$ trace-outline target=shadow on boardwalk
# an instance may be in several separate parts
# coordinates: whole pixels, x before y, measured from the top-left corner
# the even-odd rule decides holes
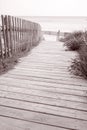
[[[69,130],[86,130],[87,128],[87,93],[86,95],[87,87],[87,81],[84,80],[80,78],[70,74],[67,69],[67,68],[70,64],[70,59],[76,55],[72,52],[67,51],[64,51],[63,44],[60,42],[49,42],[43,41],[40,45],[33,49],[31,54],[25,57],[20,60],[18,65],[12,70],[5,74],[0,77],[0,129],[9,130],[9,129],[13,130]]]

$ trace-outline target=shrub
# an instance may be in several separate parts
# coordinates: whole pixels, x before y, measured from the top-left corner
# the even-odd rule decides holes
[[[65,42],[64,46],[65,46],[70,50],[79,50],[82,45],[87,43],[85,43],[86,41],[84,39],[84,33],[80,31],[76,32],[74,32],[70,34],[68,34],[65,38]]]
[[[13,68],[15,64],[16,65],[18,62],[18,60],[16,56],[14,57],[10,57],[12,58],[5,59],[1,61],[0,62],[0,74],[4,73]]]
[[[69,70],[72,71],[70,72],[76,75],[81,76],[87,79],[87,45],[83,45],[85,46],[82,46],[78,53],[78,55],[74,60],[73,58],[72,63]]]

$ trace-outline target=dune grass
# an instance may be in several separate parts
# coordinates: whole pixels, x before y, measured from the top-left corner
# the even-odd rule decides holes
[[[80,76],[86,79],[87,79],[87,45],[83,45],[85,46],[82,46],[80,50],[78,51],[78,55],[74,60],[73,58],[69,71],[70,69],[71,73],[76,74],[74,75]]]
[[[65,36],[64,41],[64,47],[65,45],[68,49],[69,50],[74,51],[78,51],[84,43],[85,44],[86,44],[85,41],[86,43],[85,38],[85,33],[80,31],[76,32],[74,32],[69,34]]]
[[[66,47],[70,50],[74,50],[78,52],[78,55],[74,58],[76,59],[72,59],[71,66],[69,67],[69,71],[74,74],[78,76],[82,76],[83,78],[87,79],[87,32],[83,32],[85,33],[78,31],[80,32],[75,32],[66,37],[65,46],[68,46]]]

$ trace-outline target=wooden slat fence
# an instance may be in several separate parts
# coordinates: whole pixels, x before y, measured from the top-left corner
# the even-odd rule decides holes
[[[33,46],[37,45],[39,43],[41,36],[41,28],[39,24],[25,20],[21,19],[22,18],[12,17],[14,16],[1,15],[1,19],[0,32],[0,59],[3,60],[1,59],[6,59],[6,58],[14,56],[16,53],[16,55],[26,50],[29,51],[32,47]]]

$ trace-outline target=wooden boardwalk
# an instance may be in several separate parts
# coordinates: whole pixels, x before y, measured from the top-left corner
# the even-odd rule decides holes
[[[0,130],[87,130],[87,81],[70,74],[67,69],[67,68],[70,64],[71,59],[75,56],[75,52],[64,51],[63,44],[59,42],[49,42],[43,41],[41,44],[32,50],[30,54],[27,56],[22,58],[14,69],[5,74],[0,76]]]

